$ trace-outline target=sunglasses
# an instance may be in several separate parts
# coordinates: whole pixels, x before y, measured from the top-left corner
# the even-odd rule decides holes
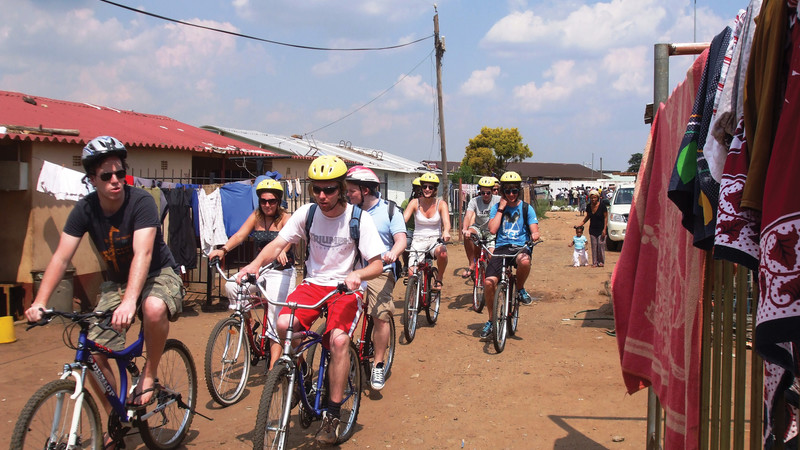
[[[328,196],[332,195],[338,191],[339,187],[337,186],[330,186],[326,187],[312,186],[313,193],[318,195],[319,194],[324,192],[326,196]]]
[[[499,188],[494,188],[493,187],[492,192],[499,192]]]
[[[126,176],[126,169],[122,169],[114,172],[105,172],[101,173],[98,175],[101,180],[105,182],[107,182],[111,180],[112,174],[114,177],[115,175],[118,180],[123,180]]]
[[[437,186],[432,184],[425,184],[421,186],[424,191],[425,189],[430,190],[436,190],[437,188]]]
[[[510,189],[504,189],[503,193],[504,192],[507,195],[512,195],[510,194],[517,195],[518,195],[520,191],[520,189],[518,188],[514,188]]]
[[[491,195],[492,193],[492,191],[481,191],[481,195]]]
[[[278,204],[278,199],[274,198],[270,199],[259,198],[259,202],[261,206],[269,204],[267,205],[273,206],[277,204]]]

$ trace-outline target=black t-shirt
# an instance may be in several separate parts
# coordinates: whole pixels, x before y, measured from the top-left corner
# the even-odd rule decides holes
[[[156,234],[150,267],[148,272],[149,276],[163,268],[176,266],[174,259],[163,239],[156,205],[152,196],[146,191],[126,185],[124,188],[125,198],[123,205],[116,213],[109,217],[104,215],[101,209],[97,193],[93,192],[78,201],[68,218],[63,231],[70,236],[81,237],[88,232],[95,246],[106,264],[108,280],[120,283],[127,282],[133,257],[133,232],[140,229],[156,227]]]
[[[589,234],[593,236],[600,236],[605,226],[605,214],[607,210],[606,206],[601,200],[595,213],[592,213],[591,208],[591,204],[587,205],[586,210],[588,216],[589,214],[590,221],[589,230]]]

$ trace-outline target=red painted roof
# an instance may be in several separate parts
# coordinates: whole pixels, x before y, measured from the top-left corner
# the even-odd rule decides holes
[[[222,153],[236,155],[281,156],[275,153],[196,127],[163,116],[120,110],[102,106],[53,99],[0,90],[0,140],[10,140],[69,143],[84,145],[97,136],[108,135],[115,137],[129,147],[169,149]],[[80,131],[76,136],[56,133],[34,134],[15,130],[11,126]]]

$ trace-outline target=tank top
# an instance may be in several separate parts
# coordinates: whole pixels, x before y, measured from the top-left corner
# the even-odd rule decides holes
[[[263,248],[277,237],[279,232],[277,231],[253,230],[250,235],[254,241],[256,252],[260,252]],[[294,264],[294,255],[291,249],[287,254],[288,260],[286,265],[276,268],[279,270],[283,270],[290,267]]]
[[[441,234],[441,227],[442,221],[438,209],[438,207],[440,200],[437,199],[435,206],[435,212],[432,218],[425,217],[425,216],[419,206],[415,212],[414,219],[415,217],[415,226],[414,235],[417,237],[423,237],[434,236],[439,237]]]

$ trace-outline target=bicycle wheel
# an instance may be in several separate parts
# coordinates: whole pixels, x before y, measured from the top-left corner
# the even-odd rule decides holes
[[[67,448],[76,400],[69,398],[75,391],[76,384],[73,378],[60,380],[55,380],[41,387],[28,401],[20,414],[13,431],[10,446],[12,450],[34,448]],[[77,434],[76,448],[102,448],[103,444],[102,434],[103,430],[99,410],[92,396],[84,389],[83,402],[80,413]]]
[[[167,339],[158,368],[158,377],[160,388],[157,404],[153,410],[148,409],[146,414],[153,414],[145,420],[137,420],[136,424],[140,431],[142,440],[149,449],[173,449],[179,446],[188,432],[194,416],[193,412],[197,401],[197,378],[195,366],[190,352],[182,342],[174,339]]]
[[[291,393],[289,392],[290,368],[285,364],[276,364],[268,374],[259,404],[254,433],[254,449],[281,449],[285,448],[290,422],[288,414],[284,415],[287,404],[290,400]]]
[[[385,355],[384,368],[384,372],[386,379],[390,376],[395,352],[397,339],[396,338],[396,329],[393,316],[390,316],[390,320],[388,322],[390,329],[389,340]]]
[[[357,350],[352,343],[349,350],[350,364],[348,379],[344,392],[344,398],[341,407],[339,437],[337,443],[341,443],[347,441],[352,435],[355,429],[355,425],[359,410],[362,390],[361,368],[359,362]],[[326,379],[329,372],[326,371]]]
[[[506,342],[508,318],[508,302],[509,286],[505,281],[498,284],[495,294],[494,305],[493,333],[492,333],[494,349],[499,353],[503,351]]]
[[[517,330],[519,318],[520,303],[519,298],[519,294],[517,293],[512,295],[511,296],[508,320],[508,332],[510,336],[514,336]]]
[[[476,265],[476,271],[474,275],[473,292],[473,309],[480,314],[485,306],[484,290],[484,286],[486,263],[482,261]]]
[[[428,304],[425,309],[428,322],[431,325],[435,324],[438,318],[441,299],[441,291],[432,288],[434,282],[435,282],[438,271],[436,268],[432,268],[428,276],[427,293]]]
[[[218,322],[212,331],[208,341],[205,354],[204,373],[208,390],[214,401],[224,407],[229,406],[239,401],[243,395],[248,378],[251,363],[250,354],[250,346],[243,323],[239,317],[233,316]]]
[[[404,334],[406,339],[406,343],[411,343],[415,336],[417,326],[417,322],[419,310],[419,300],[421,287],[419,281],[419,274],[416,274],[409,277],[405,295],[403,323],[404,329]]]

